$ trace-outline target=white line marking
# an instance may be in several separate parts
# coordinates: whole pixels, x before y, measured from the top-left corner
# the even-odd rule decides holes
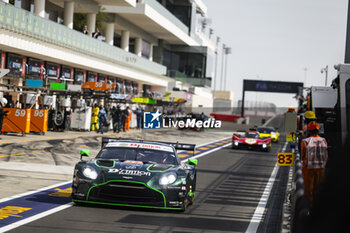
[[[65,204],[52,209],[38,214],[27,218],[16,222],[0,228],[0,233],[8,231],[23,225],[27,224],[31,222],[47,216],[65,209],[70,207],[74,204],[72,203],[67,203],[69,204]]]
[[[261,197],[253,216],[250,221],[250,223],[246,231],[246,233],[256,233],[261,221],[264,214],[269,197],[274,183],[279,169],[279,167],[276,162],[273,170],[269,179],[267,183],[264,191]],[[288,144],[288,142],[285,142],[285,143],[282,150],[283,152],[285,151]]]

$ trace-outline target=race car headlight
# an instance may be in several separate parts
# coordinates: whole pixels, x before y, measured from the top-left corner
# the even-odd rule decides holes
[[[168,174],[164,174],[164,175],[160,177],[159,182],[160,185],[168,185],[174,183],[177,179],[177,175],[174,173],[170,173]]]
[[[262,144],[262,147],[265,148],[267,147],[267,144]]]
[[[238,141],[234,141],[234,145],[237,146],[239,145],[239,142]]]
[[[85,167],[83,171],[83,175],[88,178],[91,179],[96,179],[98,175],[97,173],[93,168],[89,167]]]

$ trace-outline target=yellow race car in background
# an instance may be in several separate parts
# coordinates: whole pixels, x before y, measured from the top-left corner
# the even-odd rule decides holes
[[[256,129],[260,134],[261,137],[270,137],[272,142],[278,142],[280,134],[281,133],[277,132],[275,128],[270,126],[258,126]]]

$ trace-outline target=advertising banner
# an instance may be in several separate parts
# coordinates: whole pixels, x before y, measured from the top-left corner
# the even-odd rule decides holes
[[[33,87],[43,87],[43,80],[33,80],[27,79],[26,82],[26,86]]]
[[[81,91],[81,85],[68,84],[67,86],[67,90],[74,91]]]
[[[59,90],[65,90],[66,88],[66,84],[64,83],[50,83],[50,89]]]
[[[127,95],[124,94],[112,93],[110,96],[111,99],[121,100],[125,99]]]
[[[156,104],[157,102],[157,100],[155,100],[147,98],[142,98],[136,97],[138,98],[133,98],[132,101],[133,103],[137,103],[150,104]]]

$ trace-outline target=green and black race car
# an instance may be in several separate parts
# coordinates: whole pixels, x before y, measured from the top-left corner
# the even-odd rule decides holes
[[[81,161],[76,164],[74,171],[72,190],[72,201],[78,204],[88,203],[135,207],[166,209],[171,209],[185,211],[187,206],[193,203],[196,187],[197,159],[188,159],[187,163],[181,162],[177,155],[176,150],[195,150],[195,145],[191,144],[187,144],[156,142],[136,140],[127,140],[108,138],[102,138],[102,148],[95,159],[87,161]],[[89,150],[81,150],[81,157],[90,155]]]

